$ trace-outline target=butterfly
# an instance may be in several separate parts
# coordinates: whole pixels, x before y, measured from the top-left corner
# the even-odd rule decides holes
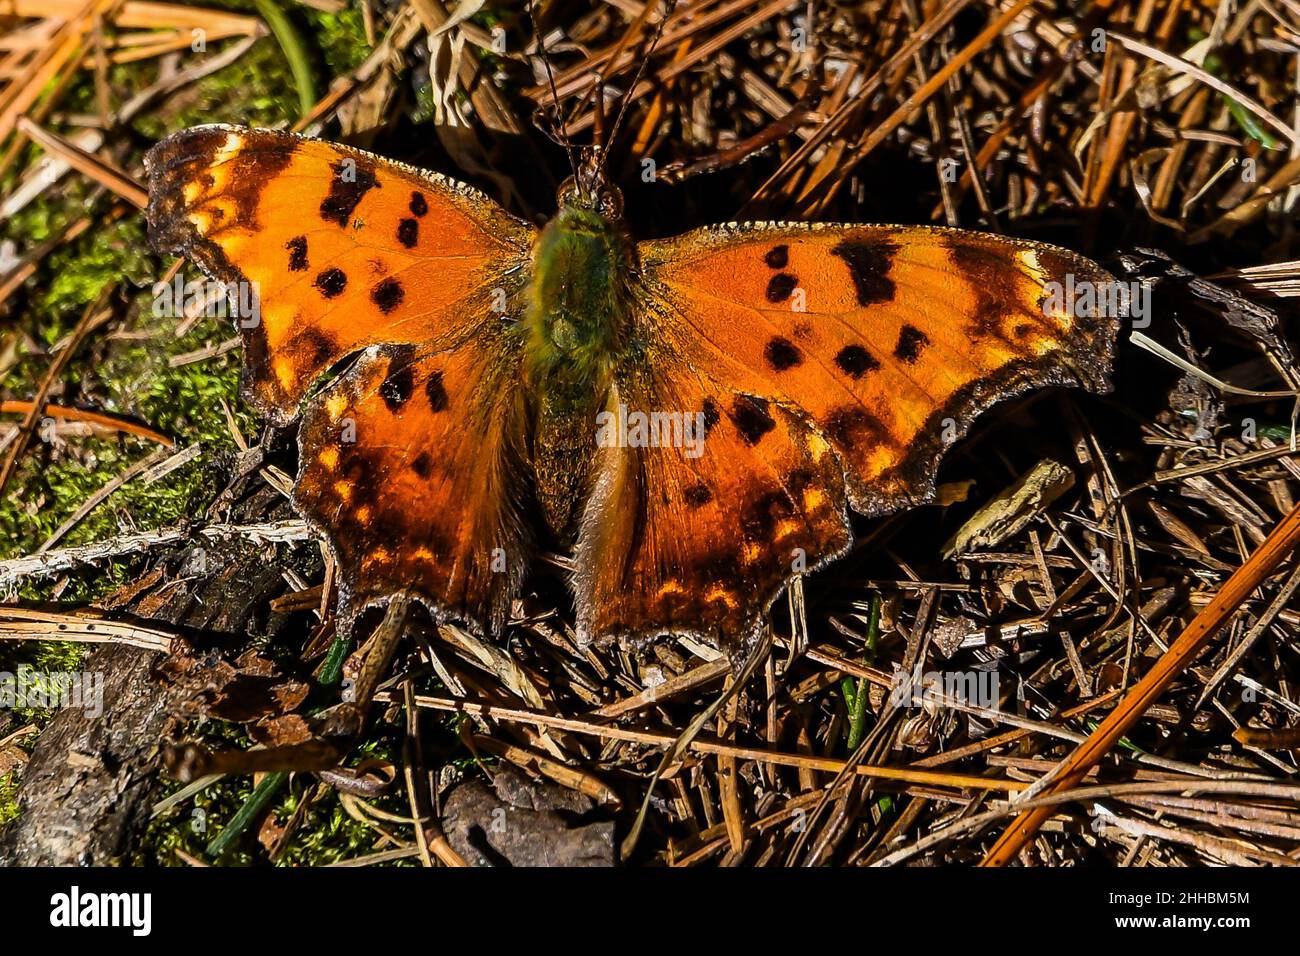
[[[216,281],[254,290],[258,315],[242,323],[245,396],[277,425],[299,422],[299,467],[292,495],[295,508],[328,541],[339,568],[339,621],[350,628],[359,612],[405,592],[425,605],[436,621],[455,621],[492,636],[503,630],[533,559],[542,547],[571,552],[576,629],[581,640],[640,640],[673,632],[731,649],[754,640],[773,602],[795,577],[844,555],[853,540],[850,511],[873,517],[933,500],[940,457],[990,404],[1038,387],[1073,385],[1106,392],[1117,326],[1114,317],[1061,305],[1060,287],[1111,286],[1115,280],[1092,261],[1055,246],[939,227],[763,222],[710,225],[671,239],[633,242],[621,219],[621,195],[590,156],[559,192],[557,213],[539,230],[461,183],[355,149],[275,131],[214,125],[187,129],[157,144],[147,156],[150,240],[158,252],[184,254]]]

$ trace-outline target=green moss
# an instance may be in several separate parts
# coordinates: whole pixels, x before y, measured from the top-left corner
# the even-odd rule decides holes
[[[18,789],[18,778],[16,773],[11,772],[0,776],[0,828],[2,828],[18,817],[17,793]]]
[[[343,76],[355,69],[373,52],[365,36],[364,21],[358,5],[348,7],[335,14],[312,10],[303,10],[305,18],[311,25],[311,32],[303,38],[317,45],[330,76]]]
[[[218,122],[255,126],[276,126],[295,119],[298,114],[297,97],[283,55],[272,37],[264,37],[226,68],[206,77],[189,89],[180,110],[165,116],[146,111],[136,117],[133,124],[136,131],[149,140],[161,139],[169,133],[195,125]]]
[[[262,426],[238,398],[240,351],[173,369],[168,359],[221,341],[235,334],[226,319],[204,319],[179,339],[174,316],[153,316],[151,287],[169,263],[149,253],[142,216],[107,220],[108,198],[88,206],[94,185],[71,173],[0,227],[0,234],[26,252],[86,214],[96,219],[94,228],[47,256],[23,289],[8,301],[7,325],[36,346],[0,382],[6,398],[28,398],[47,371],[52,357],[42,351],[66,336],[106,282],[118,283],[117,315],[126,317],[81,343],[61,378],[54,400],[132,417],[176,438],[179,448],[201,443],[203,456],[152,485],[130,482],[85,517],[57,546],[71,546],[201,516],[219,489],[234,447],[221,402],[228,402],[242,433],[253,441]],[[60,444],[33,443],[0,499],[0,559],[33,551],[98,489],[157,447],[133,435],[105,437],[73,437]],[[149,109],[131,121],[142,146],[187,126],[216,122],[269,126],[284,125],[298,116],[296,91],[279,44],[270,36],[259,39],[238,61],[165,99],[166,110]],[[252,777],[223,779],[173,811],[153,821],[133,851],[137,864],[180,864],[176,849],[201,857],[206,843],[233,817],[253,789]],[[373,852],[378,834],[346,813],[336,793],[329,793],[310,809],[278,862],[283,865],[318,865]],[[320,89],[357,66],[371,53],[358,7],[332,14],[286,4],[316,70]],[[125,557],[72,575],[27,582],[10,598],[84,605],[138,575],[143,556]],[[79,671],[86,647],[72,643],[0,643],[0,670],[27,664],[42,672]],[[108,80],[119,104],[157,80],[157,60],[112,67]],[[208,720],[192,730],[191,738],[213,747],[252,745],[239,727]],[[382,726],[371,731],[352,759],[370,754],[392,760],[401,752],[401,728]],[[84,70],[59,106],[63,113],[91,112],[96,108],[93,72]],[[310,775],[296,775],[273,807],[276,820],[283,825],[316,783]],[[265,863],[266,854],[250,831],[223,864]],[[0,825],[16,816],[17,773],[0,777]],[[373,802],[396,815],[410,814],[399,789]],[[40,152],[32,146],[5,179],[9,186]],[[250,13],[254,5],[244,0],[209,0],[209,5]],[[208,47],[209,57],[239,41],[225,39]],[[270,655],[291,654],[294,648],[267,648]],[[137,168],[139,156],[123,160],[126,167]],[[410,839],[410,828],[393,828]],[[40,724],[48,715],[30,714]],[[458,746],[448,734],[447,749]]]
[[[45,241],[56,229],[61,227],[67,220],[66,204],[62,202],[55,202],[42,198],[30,203],[0,224],[0,233],[16,242],[21,242],[30,247]],[[7,188],[12,188],[12,184],[7,182]],[[16,183],[17,174],[12,177]]]
[[[221,779],[192,798],[151,822],[135,851],[138,864],[184,865],[176,850],[203,859],[206,844],[226,826],[253,792],[255,784],[251,775]],[[348,815],[335,792],[329,792],[313,803],[298,824],[275,864],[283,866],[321,866],[374,852],[379,832]],[[284,827],[317,782],[311,775],[295,775],[270,812],[278,825]],[[369,757],[392,761],[400,751],[400,736],[396,728],[383,728],[354,754],[354,764]],[[265,850],[259,846],[256,830],[250,830],[220,859],[223,865],[245,866],[265,863]],[[247,747],[251,743],[236,727],[209,722],[194,735],[208,746]],[[367,801],[389,813],[406,817],[411,811],[399,791]],[[170,780],[166,788],[168,793],[179,791],[180,785]],[[403,829],[390,824],[383,824],[391,832]]]
[[[53,252],[48,261],[50,279],[43,297],[43,304],[49,311],[80,310],[92,303],[108,283],[116,281],[129,288],[151,283],[155,272],[155,259],[148,254],[143,224],[137,217],[99,226],[97,230],[83,234],[75,244]]]
[[[149,486],[138,480],[128,483],[95,510],[63,539],[61,546],[89,542],[133,529],[157,528],[202,511],[215,492],[220,471],[213,465],[236,450],[221,404],[223,398],[237,408],[238,353],[231,353],[202,362],[172,367],[167,360],[234,333],[230,329],[213,326],[224,319],[205,319],[183,339],[174,337],[175,318],[152,316],[147,292],[135,300],[138,317],[134,331],[142,337],[117,339],[96,362],[75,363],[78,397],[103,410],[138,419],[178,439],[180,447],[201,443],[204,455]],[[30,450],[0,506],[0,537],[6,557],[34,550],[94,492],[155,448],[154,444],[133,436],[104,438],[77,438],[53,447],[39,442]],[[28,362],[26,387],[11,382],[13,392],[24,393],[47,360]],[[257,425],[251,415],[237,409],[235,419],[246,435],[256,435]],[[72,275],[64,289],[80,288],[85,276]],[[102,268],[101,260],[91,255],[84,260],[92,271]],[[58,333],[58,322],[45,331]]]

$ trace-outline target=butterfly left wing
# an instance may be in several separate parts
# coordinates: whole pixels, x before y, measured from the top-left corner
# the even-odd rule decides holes
[[[455,348],[444,350],[387,345],[366,350],[352,367],[305,403],[299,440],[300,464],[293,495],[295,507],[328,537],[339,564],[340,618],[348,625],[363,607],[382,604],[397,591],[409,591],[429,608],[435,620],[454,619],[488,635],[500,633],[526,570],[531,542],[521,507],[528,499],[525,487],[523,395],[519,390],[519,350],[506,329],[488,330]]]
[[[251,286],[258,309],[257,322],[239,322],[245,345],[245,392],[261,410],[282,425],[301,415],[300,464],[293,504],[327,537],[339,563],[340,611],[345,626],[362,606],[382,603],[398,591],[410,591],[440,619],[453,617],[488,633],[500,629],[526,567],[529,546],[519,504],[526,500],[519,342],[510,332],[508,304],[518,300],[535,231],[468,186],[354,149],[275,131],[204,125],[161,141],[148,155],[150,238],[158,251],[184,253],[216,280]],[[352,358],[347,370],[322,385],[327,373]]]
[[[1053,307],[1051,283],[1113,287],[1113,279],[1093,263],[1056,247],[955,230],[909,227],[756,224],[705,229],[677,239],[642,244],[637,337],[646,343],[643,356],[616,371],[620,402],[645,411],[714,409],[715,425],[697,458],[663,447],[604,449],[580,537],[576,590],[580,624],[589,636],[638,636],[664,630],[691,631],[731,644],[753,635],[766,609],[794,574],[840,554],[849,543],[841,501],[870,516],[931,500],[940,456],[989,404],[1039,386],[1076,384],[1106,390],[1115,321]]]

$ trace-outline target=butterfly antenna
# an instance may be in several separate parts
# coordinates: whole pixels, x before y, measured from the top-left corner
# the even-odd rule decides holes
[[[559,98],[552,67],[535,10],[535,0],[528,0],[527,7],[543,64],[552,98],[555,115],[559,125],[558,132],[570,166],[572,175],[577,178],[577,165],[574,155],[572,143],[567,131],[567,125]],[[551,126],[554,132],[554,120]]]
[[[594,79],[594,88],[595,94],[593,106],[593,144],[600,149],[602,153],[606,142],[605,131],[604,77],[601,73],[597,72]]]
[[[599,156],[599,163],[603,166],[607,154],[625,117],[626,110],[649,61],[652,57],[662,36],[667,22],[671,17],[677,4],[677,0],[668,0],[663,16],[658,24],[654,35],[645,56],[641,60],[631,84],[621,99],[619,109],[613,124],[609,130]]]

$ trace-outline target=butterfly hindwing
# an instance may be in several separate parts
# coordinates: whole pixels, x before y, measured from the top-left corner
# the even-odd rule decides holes
[[[1114,319],[1078,317],[1052,306],[1051,282],[1113,286],[1114,280],[1091,262],[1058,248],[988,235],[935,228],[753,224],[707,228],[675,239],[641,244],[638,332],[659,347],[646,350],[656,378],[633,396],[647,410],[695,410],[706,400],[750,414],[738,445],[727,430],[709,437],[699,458],[671,449],[617,449],[601,471],[636,483],[636,494],[608,495],[602,505],[612,512],[604,529],[594,518],[585,524],[577,604],[592,608],[592,636],[623,632],[628,621],[638,621],[638,632],[714,626],[717,612],[703,596],[713,591],[741,595],[744,606],[727,620],[749,629],[797,570],[788,547],[755,548],[737,529],[758,528],[756,511],[772,492],[797,487],[831,503],[842,493],[859,513],[878,515],[932,499],[939,457],[989,404],[1039,386],[1076,384],[1104,391],[1115,331]],[[846,527],[828,520],[808,523],[798,544],[809,566],[847,547]],[[684,488],[721,482],[730,473],[730,490],[702,521],[680,502]],[[835,468],[811,471],[788,450],[791,443],[828,448]],[[679,586],[694,597],[678,607],[657,606],[646,596]],[[790,527],[804,518],[797,501],[783,500],[778,521]],[[709,559],[722,546],[736,559],[730,564]]]
[[[425,601],[438,619],[449,617],[469,623],[486,634],[500,632],[527,565],[528,533],[517,503],[528,499],[521,483],[526,472],[522,459],[522,396],[512,387],[518,378],[518,355],[507,335],[487,329],[458,348],[442,351],[405,346],[376,347],[365,351],[354,366],[306,402],[299,439],[301,464],[293,498],[298,509],[330,537],[340,568],[341,605],[345,620],[362,607],[382,602],[397,590],[408,590]]]
[[[326,536],[338,561],[344,623],[361,608],[404,590],[423,600],[439,618],[452,617],[489,630],[499,629],[527,564],[526,535],[516,509],[527,473],[518,460],[523,439],[517,341],[508,334],[510,305],[518,302],[535,231],[469,187],[353,149],[273,131],[213,126],[188,129],[160,143],[148,154],[150,237],[158,251],[184,253],[217,281],[252,285],[260,311],[257,322],[240,321],[245,347],[245,389],[258,407],[282,424],[301,414],[300,463],[293,504]],[[314,384],[335,365],[346,369],[307,398]]]
[[[788,408],[747,395],[682,363],[653,369],[625,370],[614,398],[628,409],[687,409],[702,425],[699,444],[601,448],[578,544],[575,584],[579,632],[585,636],[635,638],[667,630],[689,633],[721,647],[754,633],[764,612],[792,572],[813,569],[845,552],[850,541],[843,477],[827,443],[800,416]]]

